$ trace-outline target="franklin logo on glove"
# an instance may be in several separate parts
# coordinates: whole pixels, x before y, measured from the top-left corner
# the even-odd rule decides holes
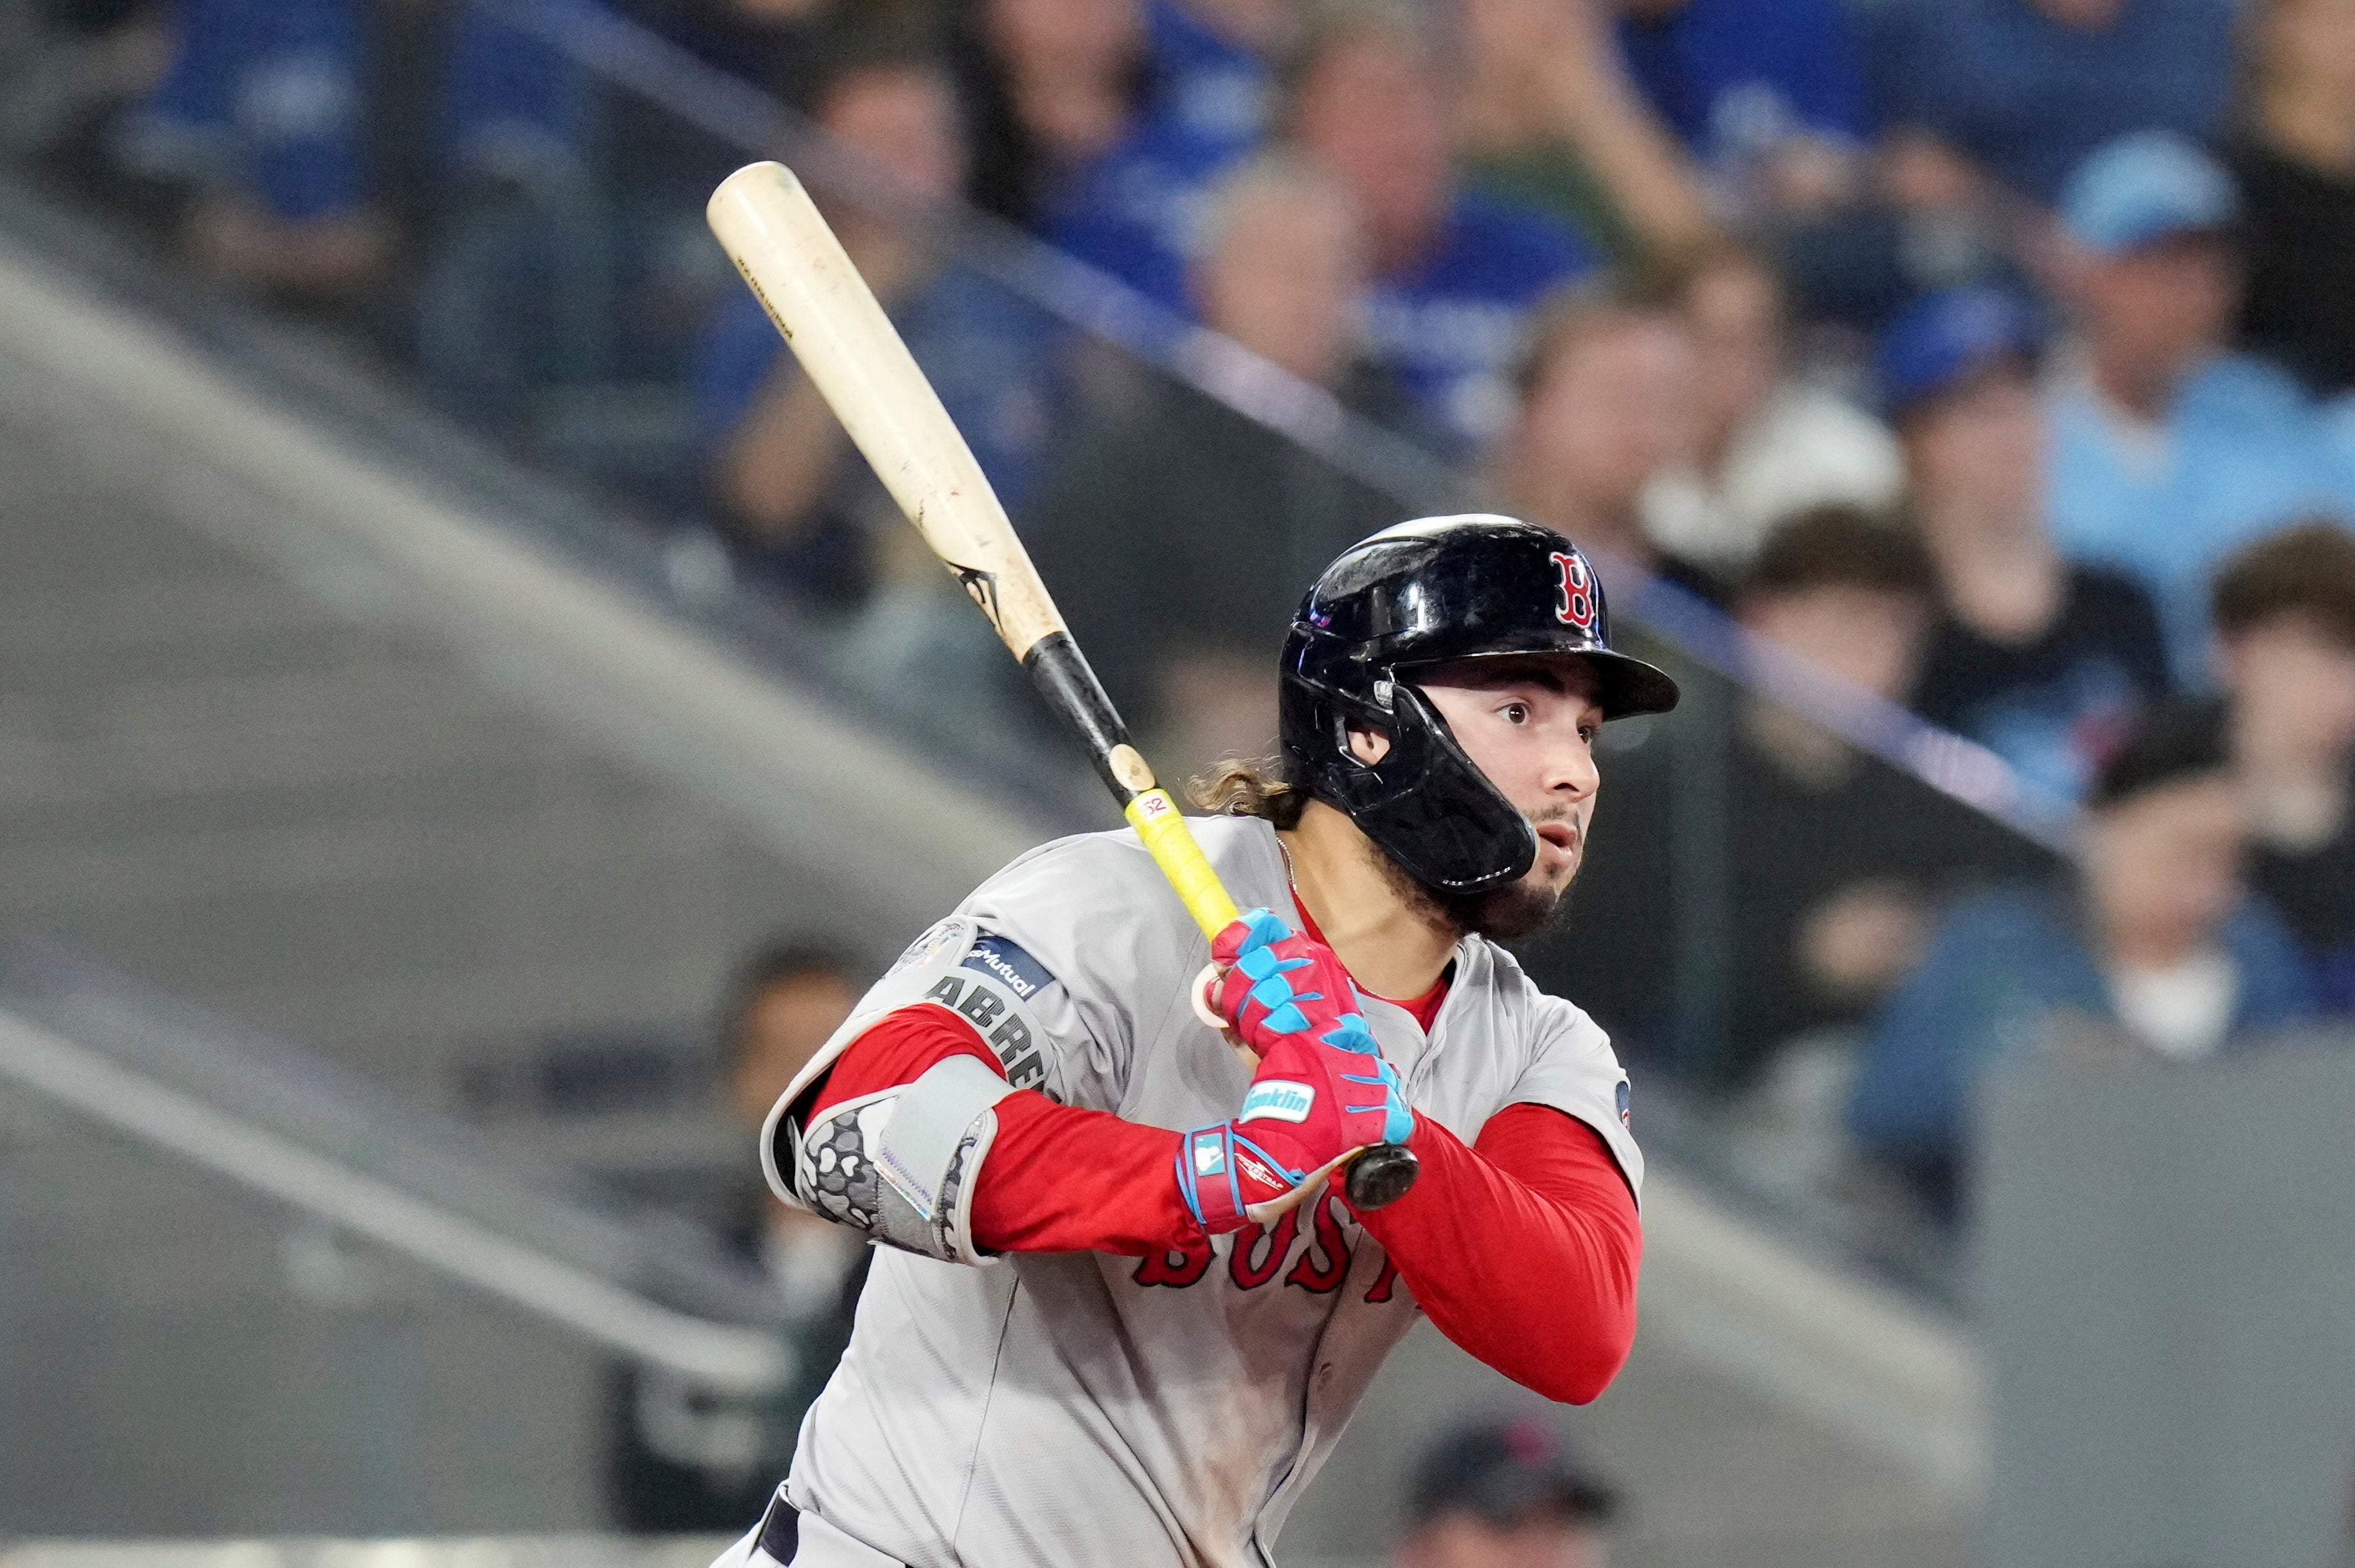
[[[1282,1080],[1263,1080],[1254,1083],[1247,1094],[1236,1120],[1240,1124],[1263,1118],[1272,1118],[1297,1124],[1305,1121],[1315,1103],[1316,1092],[1310,1085]]]

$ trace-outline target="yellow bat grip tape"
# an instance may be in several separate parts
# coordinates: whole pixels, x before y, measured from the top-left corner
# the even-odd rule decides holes
[[[1237,918],[1240,912],[1187,826],[1182,811],[1166,790],[1156,788],[1136,795],[1123,812],[1206,936],[1213,937]]]

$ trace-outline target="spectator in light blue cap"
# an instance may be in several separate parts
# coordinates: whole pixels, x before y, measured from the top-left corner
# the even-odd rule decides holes
[[[2343,481],[2322,426],[2296,384],[2266,364],[2224,351],[2238,311],[2243,279],[2232,230],[2241,207],[2229,174],[2204,151],[2173,133],[2151,132],[2114,140],[2081,165],[2063,187],[2057,215],[2065,253],[2063,290],[2075,329],[2077,354],[2053,386],[2050,402],[2053,458],[2051,525],[2062,549],[2076,560],[2113,563],[2137,575],[2159,601],[2178,675],[2197,683],[2208,671],[2205,594],[2212,566],[2235,546],[2308,511],[2339,509]]]
[[[2234,226],[2240,216],[2239,195],[2225,167],[2191,143],[2169,132],[2150,131],[2122,137],[2107,144],[2079,166],[2063,188],[2060,211],[2064,226],[2077,242],[2105,256],[2117,256],[2185,234],[2214,234]]]

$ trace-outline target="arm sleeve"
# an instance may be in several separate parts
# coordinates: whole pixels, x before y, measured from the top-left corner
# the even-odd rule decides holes
[[[1185,1208],[1173,1174],[1180,1134],[1127,1122],[1109,1113],[1060,1105],[1036,1091],[1023,1090],[998,1102],[996,1135],[975,1183],[972,1224],[973,1241],[989,1252],[1098,1252],[1134,1256],[1152,1255],[1202,1239],[1199,1229]],[[817,1093],[813,1115],[849,1098],[914,1081],[931,1067],[957,1054],[972,1055],[1003,1075],[1000,1060],[964,1019],[943,1007],[921,1004],[889,1014],[846,1050]]]
[[[1367,1231],[1385,1248],[1423,1310],[1449,1339],[1485,1363],[1549,1398],[1582,1404],[1597,1397],[1616,1375],[1633,1344],[1642,1237],[1630,1180],[1595,1127],[1550,1105],[1517,1103],[1490,1119],[1471,1147],[1425,1116],[1410,1146],[1423,1161],[1423,1176],[1404,1199],[1360,1218]]]

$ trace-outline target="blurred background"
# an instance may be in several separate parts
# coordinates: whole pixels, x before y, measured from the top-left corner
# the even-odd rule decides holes
[[[698,1564],[754,1518],[846,1334],[862,1259],[761,1190],[750,1127],[904,941],[1022,848],[1115,819],[1018,673],[852,452],[701,223],[711,186],[753,156],[800,169],[976,450],[1074,627],[1165,779],[1273,743],[1273,657],[1298,592],[1341,546],[1404,516],[1497,508],[1561,528],[1602,564],[1619,635],[1685,682],[1678,713],[1611,728],[1596,830],[1569,920],[1524,959],[1612,1031],[1650,1159],[1643,1332],[1629,1370],[1591,1409],[1535,1406],[1424,1329],[1407,1343],[1284,1537],[1286,1562],[1338,1568],[2343,1565],[2355,1561],[2355,0],[0,0],[0,1563],[8,1568]]]

